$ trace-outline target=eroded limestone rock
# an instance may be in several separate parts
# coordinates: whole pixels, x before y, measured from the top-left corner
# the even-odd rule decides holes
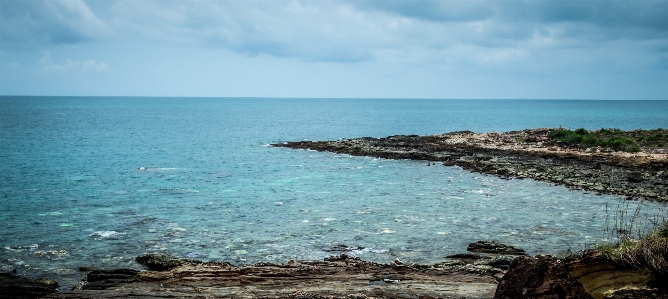
[[[595,251],[589,251],[583,255],[562,259],[547,256],[527,257],[520,257],[511,266],[507,274],[502,278],[495,295],[494,299],[517,298],[531,298],[535,299],[562,298],[572,299],[581,298],[607,299],[620,298],[668,298],[668,285],[665,277],[658,276],[646,270],[633,268],[615,263],[602,257]]]

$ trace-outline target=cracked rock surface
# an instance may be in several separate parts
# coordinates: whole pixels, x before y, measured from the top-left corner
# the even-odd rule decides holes
[[[342,254],[319,261],[290,261],[284,264],[262,263],[237,267],[227,263],[185,261],[180,263],[169,257],[155,255],[137,260],[165,261],[173,267],[160,271],[139,271],[119,269],[106,271],[100,270],[93,271],[73,290],[52,294],[44,298],[256,298],[492,298],[496,289],[499,273],[505,272],[487,265],[479,267],[472,265],[408,265],[397,261],[386,264],[368,262],[352,256]]]

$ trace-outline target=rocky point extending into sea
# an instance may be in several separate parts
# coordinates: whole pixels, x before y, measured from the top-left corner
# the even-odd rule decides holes
[[[390,159],[400,159],[423,160],[429,163],[436,162],[446,166],[458,166],[466,170],[499,176],[505,178],[529,178],[601,193],[623,195],[632,198],[643,198],[660,201],[668,201],[668,142],[664,143],[668,135],[665,130],[608,131],[630,138],[610,137],[630,142],[635,138],[641,140],[640,145],[632,152],[597,146],[590,147],[556,140],[550,137],[550,133],[561,130],[544,128],[502,133],[475,133],[467,131],[425,136],[411,135],[399,135],[382,138],[365,137],[330,141],[302,141],[273,144],[273,146],[309,150],[324,151],[357,156],[366,156]],[[657,136],[656,141],[647,143],[646,139]]]

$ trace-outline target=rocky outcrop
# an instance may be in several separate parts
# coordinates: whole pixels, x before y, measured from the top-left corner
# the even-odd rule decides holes
[[[160,271],[167,270],[181,266],[187,264],[197,264],[202,262],[198,260],[186,259],[182,259],[164,255],[160,254],[147,254],[147,255],[136,257],[135,261],[147,267],[148,269]]]
[[[89,273],[75,289],[49,295],[45,298],[191,298],[387,298],[492,298],[497,285],[497,278],[481,270],[493,268],[489,266],[479,267],[468,264],[438,265],[407,265],[398,260],[385,264],[369,262],[344,253],[321,261],[290,261],[284,264],[262,263],[237,267],[227,263],[205,262],[178,259],[156,255],[146,256],[137,259],[154,267],[158,264],[166,270],[156,271],[112,270],[108,271],[96,270]]]
[[[40,298],[44,296],[55,292],[58,287],[58,283],[52,279],[42,278],[34,280],[30,280],[26,278],[22,278],[12,274],[6,273],[0,273],[0,297],[5,298]]]
[[[551,142],[547,136],[549,129],[536,129],[514,132],[477,134],[470,132],[457,132],[432,136],[401,135],[378,138],[367,137],[332,141],[304,141],[273,144],[273,146],[324,151],[360,156],[367,156],[391,159],[407,159],[437,162],[447,166],[458,166],[470,171],[489,174],[507,178],[529,178],[567,186],[576,189],[583,189],[603,193],[624,195],[631,199],[639,197],[661,201],[668,201],[668,156],[665,148],[655,149],[647,153],[628,153],[571,147]]]
[[[507,274],[500,280],[494,299],[516,298],[555,299],[567,298],[571,299],[582,298],[606,299],[621,298],[668,298],[668,286],[665,282],[666,278],[642,269],[638,269],[616,263],[602,257],[595,251],[589,251],[583,255],[562,259],[547,256],[527,257],[520,257],[512,264]]]
[[[570,277],[563,261],[548,256],[528,257],[524,256],[517,259],[512,263],[508,272],[501,280],[495,294],[495,299],[535,298],[536,299],[572,299],[589,298],[587,293],[580,283]]]
[[[467,251],[474,252],[488,253],[510,255],[526,255],[525,250],[513,247],[513,246],[503,244],[496,241],[486,240],[484,241],[478,241],[474,243],[470,243],[467,248]]]

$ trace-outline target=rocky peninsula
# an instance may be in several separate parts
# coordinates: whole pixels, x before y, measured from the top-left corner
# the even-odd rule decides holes
[[[476,133],[467,131],[425,136],[411,135],[398,135],[381,138],[366,137],[328,141],[304,141],[277,143],[272,146],[308,150],[325,151],[343,154],[394,159],[422,160],[430,165],[435,162],[448,166],[458,166],[466,170],[498,176],[504,178],[528,178],[600,193],[624,195],[629,199],[642,198],[659,201],[668,201],[668,129],[626,131],[607,129],[588,131],[581,129],[573,131],[556,128],[543,128],[501,133]]]

